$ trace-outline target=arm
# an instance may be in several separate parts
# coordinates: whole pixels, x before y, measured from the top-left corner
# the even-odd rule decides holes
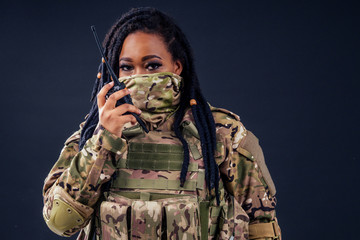
[[[258,139],[249,131],[247,131],[240,121],[238,116],[224,109],[214,109],[214,118],[216,122],[218,136],[221,138],[225,148],[225,158],[219,167],[226,190],[234,196],[235,203],[240,207],[235,207],[234,219],[241,219],[246,222],[249,222],[249,235],[241,223],[235,225],[235,239],[239,239],[243,234],[245,238],[254,239],[275,239],[277,235],[280,235],[280,228],[278,227],[275,212],[276,201],[275,194],[276,190],[267,169],[261,148],[258,143]]]
[[[117,161],[127,152],[127,143],[122,137],[122,131],[124,124],[131,122],[135,124],[136,118],[131,115],[123,115],[124,113],[129,112],[140,114],[142,112],[133,105],[127,104],[116,106],[117,101],[130,93],[128,89],[123,89],[114,93],[107,99],[105,97],[108,91],[113,87],[114,83],[112,82],[102,87],[97,96],[97,102],[99,114],[99,123],[91,138],[89,138],[80,152],[78,146],[81,130],[75,133],[67,140],[59,158],[57,162],[49,174],[45,181],[43,194],[44,200],[43,216],[50,229],[59,235],[70,236],[87,225],[93,212],[93,207],[101,195],[101,186],[108,181],[115,170]]]
[[[277,237],[281,238],[280,233],[280,229],[277,223],[275,209],[276,205],[275,188],[272,181],[265,164],[260,146],[258,145],[256,137],[249,131],[244,131],[244,138],[240,141],[239,145],[233,143],[233,151],[230,152],[229,157],[229,161],[221,168],[227,168],[227,178],[224,178],[225,186],[249,217],[249,239],[276,239]],[[237,231],[235,228],[235,235]]]
[[[126,152],[127,145],[125,140],[116,136],[99,126],[95,131],[93,136],[86,143],[79,153],[78,145],[81,129],[73,134],[65,143],[58,160],[53,167],[45,180],[43,192],[44,201],[43,216],[50,229],[59,235],[68,236],[72,235],[82,228],[87,225],[93,212],[93,207],[100,196],[101,192],[101,185],[109,181],[112,174],[114,173],[117,160]]]

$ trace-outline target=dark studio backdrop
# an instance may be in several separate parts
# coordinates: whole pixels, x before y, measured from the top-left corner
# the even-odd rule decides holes
[[[91,24],[95,24],[101,40],[114,21],[124,12],[134,6],[155,6],[173,16],[187,35],[194,50],[197,70],[203,91],[212,105],[225,108],[239,114],[245,126],[256,134],[264,151],[267,164],[277,188],[277,213],[284,239],[358,239],[359,211],[359,127],[359,4],[354,1],[126,1],[5,1],[0,2],[1,116],[1,222],[1,239],[62,239],[48,229],[42,218],[42,187],[44,179],[57,159],[65,140],[77,127],[90,108],[89,98],[100,60],[100,56],[90,29]]]

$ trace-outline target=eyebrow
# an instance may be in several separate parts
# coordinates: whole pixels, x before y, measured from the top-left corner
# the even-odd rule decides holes
[[[149,59],[154,58],[162,59],[162,58],[156,55],[149,55],[142,57],[142,59],[140,60],[145,61]],[[122,58],[120,58],[119,61],[123,61],[121,60],[130,62],[134,61],[130,58],[124,57]]]

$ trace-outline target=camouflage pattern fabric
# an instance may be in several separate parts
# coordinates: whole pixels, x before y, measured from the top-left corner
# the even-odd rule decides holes
[[[165,121],[166,117],[171,116],[174,112],[180,102],[180,92],[182,80],[180,76],[170,72],[161,72],[163,73],[147,74],[140,74],[128,77],[119,78],[119,82],[124,82],[125,86],[131,91],[132,100],[135,106],[137,106],[142,112],[140,116],[148,125],[148,129],[152,130],[156,128]]]
[[[217,132],[222,131],[222,133],[218,136],[222,137],[224,142],[228,142],[228,155],[219,166],[224,181],[225,187],[230,194],[236,198],[234,214],[238,216],[234,221],[238,221],[235,225],[235,235],[234,239],[248,239],[248,230],[244,226],[244,222],[252,224],[262,222],[267,222],[276,219],[275,215],[276,197],[272,196],[266,183],[263,177],[260,169],[255,160],[249,156],[245,156],[240,153],[239,145],[246,137],[247,131],[240,121],[240,118],[235,114],[227,110],[218,108],[212,108],[217,128]],[[219,114],[217,113],[227,113],[227,115]]]
[[[197,205],[197,201],[196,197],[185,196],[178,198],[170,198],[153,201],[137,200],[130,199],[116,194],[110,194],[107,201],[102,203],[100,216],[102,225],[102,239],[110,240],[123,239],[128,239],[130,234],[131,239],[161,239],[162,236],[168,239],[198,239],[198,230],[199,222]],[[165,220],[167,228],[164,228],[164,224],[158,224]],[[129,221],[132,227],[126,226]]]
[[[95,205],[102,194],[101,187],[110,180],[114,173],[119,174],[120,170],[127,171],[128,177],[136,179],[150,179],[165,178],[171,180],[179,180],[178,172],[126,169],[118,169],[118,163],[122,160],[127,159],[129,139],[119,138],[106,130],[102,126],[98,126],[92,138],[87,141],[83,149],[79,153],[78,146],[82,124],[80,129],[67,140],[58,160],[53,167],[45,181],[43,194],[44,198],[44,215],[48,216],[51,211],[54,193],[62,194],[64,199],[82,214],[86,220],[84,224],[68,231],[69,236],[82,229],[77,239],[82,240],[88,239],[89,229],[89,222],[94,211],[97,216],[96,233],[100,239],[128,239],[129,235],[131,239],[157,239],[164,234],[162,226],[157,219],[167,214],[174,217],[175,222],[166,217],[166,239],[199,239],[198,208],[197,203],[189,201],[185,203],[175,202],[165,202],[172,200],[161,200],[149,201],[140,199],[136,200],[116,195],[123,189],[111,189],[110,194],[100,205]],[[224,109],[211,107],[216,125],[217,141],[217,150],[215,155],[222,178],[222,208],[216,209],[210,203],[209,212],[209,232],[214,225],[221,229],[216,230],[219,239],[229,239],[233,234],[235,239],[248,239],[248,225],[259,222],[268,222],[276,219],[275,215],[276,197],[272,196],[255,160],[240,153],[240,143],[246,136],[247,131],[240,121],[238,116]],[[152,130],[153,134],[139,138],[133,138],[134,142],[146,141],[171,144],[180,144],[172,130],[174,115],[165,118],[161,124]],[[202,162],[200,140],[193,136],[185,136],[190,147],[190,162],[198,164],[199,171],[204,167]],[[166,194],[183,195],[188,198],[195,197],[201,199],[206,199],[206,190],[196,189],[196,191],[172,190],[152,190],[152,194]],[[188,171],[187,180],[198,179],[199,172]],[[183,121],[194,122],[190,108],[184,116]],[[125,189],[130,192],[149,192],[149,190]],[[179,231],[186,229],[180,236]],[[200,158],[196,157],[196,153],[200,153]],[[149,212],[149,203],[153,210]],[[210,233],[209,240],[213,237]],[[131,210],[129,214],[129,205]]]

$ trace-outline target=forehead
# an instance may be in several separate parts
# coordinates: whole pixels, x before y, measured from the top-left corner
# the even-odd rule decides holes
[[[163,40],[159,35],[150,33],[139,32],[135,32],[128,35],[125,39],[120,53],[120,57],[124,57],[133,58],[142,57],[148,55],[158,55],[161,57],[167,58],[171,56],[167,49],[167,48]]]

